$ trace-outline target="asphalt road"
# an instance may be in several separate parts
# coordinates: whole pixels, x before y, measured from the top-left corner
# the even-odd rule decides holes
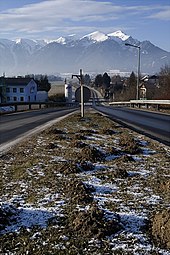
[[[0,116],[0,150],[1,152],[7,147],[20,140],[24,137],[33,133],[38,132],[42,129],[53,124],[55,122],[62,117],[76,110],[76,109],[66,108],[68,109],[49,108],[51,109],[43,109],[34,111],[15,113]],[[162,114],[151,112],[126,108],[124,107],[94,106],[95,109],[107,115],[114,120],[124,124],[133,129],[134,129],[163,143],[170,146],[170,115]]]
[[[75,108],[67,108],[63,109],[55,108],[51,108],[47,109],[43,109],[34,111],[13,113],[5,115],[0,116],[0,149],[1,151],[3,147],[11,144],[11,142],[21,138],[27,134],[28,135],[37,131],[44,127],[44,125],[48,126],[53,124],[53,122],[56,122],[58,118],[60,118],[76,110]]]
[[[95,109],[107,115],[111,118],[131,128],[144,134],[165,144],[170,146],[170,115],[152,112],[147,112],[149,111],[131,109],[124,107],[112,107],[98,106],[94,106]]]

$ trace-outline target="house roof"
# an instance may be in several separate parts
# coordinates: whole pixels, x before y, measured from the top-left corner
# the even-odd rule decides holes
[[[0,84],[2,84],[8,86],[25,86],[33,79],[31,78],[21,78],[23,77],[19,78],[21,77],[17,78],[12,78],[0,77]]]

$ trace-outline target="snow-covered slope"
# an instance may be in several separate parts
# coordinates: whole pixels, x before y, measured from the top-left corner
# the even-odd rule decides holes
[[[23,48],[25,48],[25,50],[26,50],[31,54],[36,50],[40,49],[42,46],[39,42],[35,40],[26,39],[18,38],[20,39],[16,39],[15,43],[19,46]]]
[[[108,34],[109,37],[118,38],[122,40],[122,41],[126,41],[130,36],[125,34],[126,33],[121,32],[123,31],[118,30],[118,31],[111,33]]]
[[[88,40],[92,40],[94,42],[102,42],[108,39],[108,36],[103,33],[99,32],[100,31],[96,31],[94,32],[89,34],[82,37],[81,39],[83,39],[87,38]]]

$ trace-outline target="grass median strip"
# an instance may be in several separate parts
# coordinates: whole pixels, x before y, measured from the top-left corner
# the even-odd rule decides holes
[[[126,128],[92,110],[87,110],[83,119],[77,113],[59,122],[47,129],[25,140],[1,156],[0,169],[1,173],[0,190],[0,254],[91,254],[167,254],[170,247],[168,236],[170,218],[169,213],[170,182],[169,165],[170,148]]]

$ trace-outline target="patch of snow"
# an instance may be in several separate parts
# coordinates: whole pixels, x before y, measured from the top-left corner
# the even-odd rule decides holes
[[[120,219],[121,217],[121,222],[124,226],[125,227],[125,231],[132,233],[137,233],[141,232],[141,228],[145,225],[145,222],[147,218],[143,216],[139,215],[138,215],[135,213],[119,213]]]
[[[31,208],[19,208],[15,209],[14,214],[12,217],[12,221],[10,225],[6,225],[5,229],[0,231],[0,234],[4,234],[10,232],[15,232],[19,231],[21,227],[32,228],[32,227],[37,225],[43,228],[47,226],[48,220],[53,217],[56,216],[54,213],[49,211],[49,210],[43,208],[41,209],[37,208],[33,208],[29,207]]]
[[[106,184],[104,185],[100,184],[102,185],[98,184],[99,185],[90,184],[95,188],[95,192],[93,193],[96,193],[100,195],[101,194],[111,194],[112,192],[116,192],[118,188],[117,187],[116,185]]]
[[[151,171],[147,170],[141,168],[140,171],[137,171],[133,172],[135,171],[130,171],[128,172],[129,176],[134,176],[139,174],[140,175],[146,177],[151,173],[149,172]]]
[[[108,36],[103,33],[99,32],[100,31],[96,31],[94,32],[89,34],[82,37],[80,40],[86,38],[93,41],[98,42],[102,42],[108,39]]]
[[[6,112],[11,112],[15,111],[15,107],[13,106],[3,106],[5,107],[0,107],[0,113],[6,113],[4,112],[8,113]]]
[[[143,155],[147,156],[151,154],[151,155],[156,153],[156,151],[154,150],[148,149],[150,148],[143,148]]]
[[[55,41],[61,44],[66,44],[66,39],[62,37],[59,38]]]
[[[110,155],[105,158],[106,161],[110,161],[120,157],[121,156],[116,155],[112,154],[114,155]]]
[[[132,157],[134,161],[141,161],[142,159],[142,158],[136,155],[130,155],[128,154],[126,155]]]
[[[64,157],[58,156],[54,156],[50,157],[53,158],[49,161],[51,162],[55,162],[56,161],[60,162],[64,162],[68,161],[63,158]]]
[[[147,197],[146,200],[148,204],[152,204],[153,205],[158,203],[162,200],[160,196],[155,195],[151,195],[148,199]]]
[[[17,38],[19,39],[16,39],[16,44],[20,44],[21,42],[21,38]]]
[[[52,40],[45,39],[44,42],[45,40],[46,44],[55,43],[56,42],[57,43],[66,44],[65,39],[66,38],[61,37],[60,38]]]
[[[126,33],[121,32],[123,31],[118,30],[118,31],[111,33],[108,34],[109,37],[117,37],[123,41],[125,41],[131,36],[124,34]]]

